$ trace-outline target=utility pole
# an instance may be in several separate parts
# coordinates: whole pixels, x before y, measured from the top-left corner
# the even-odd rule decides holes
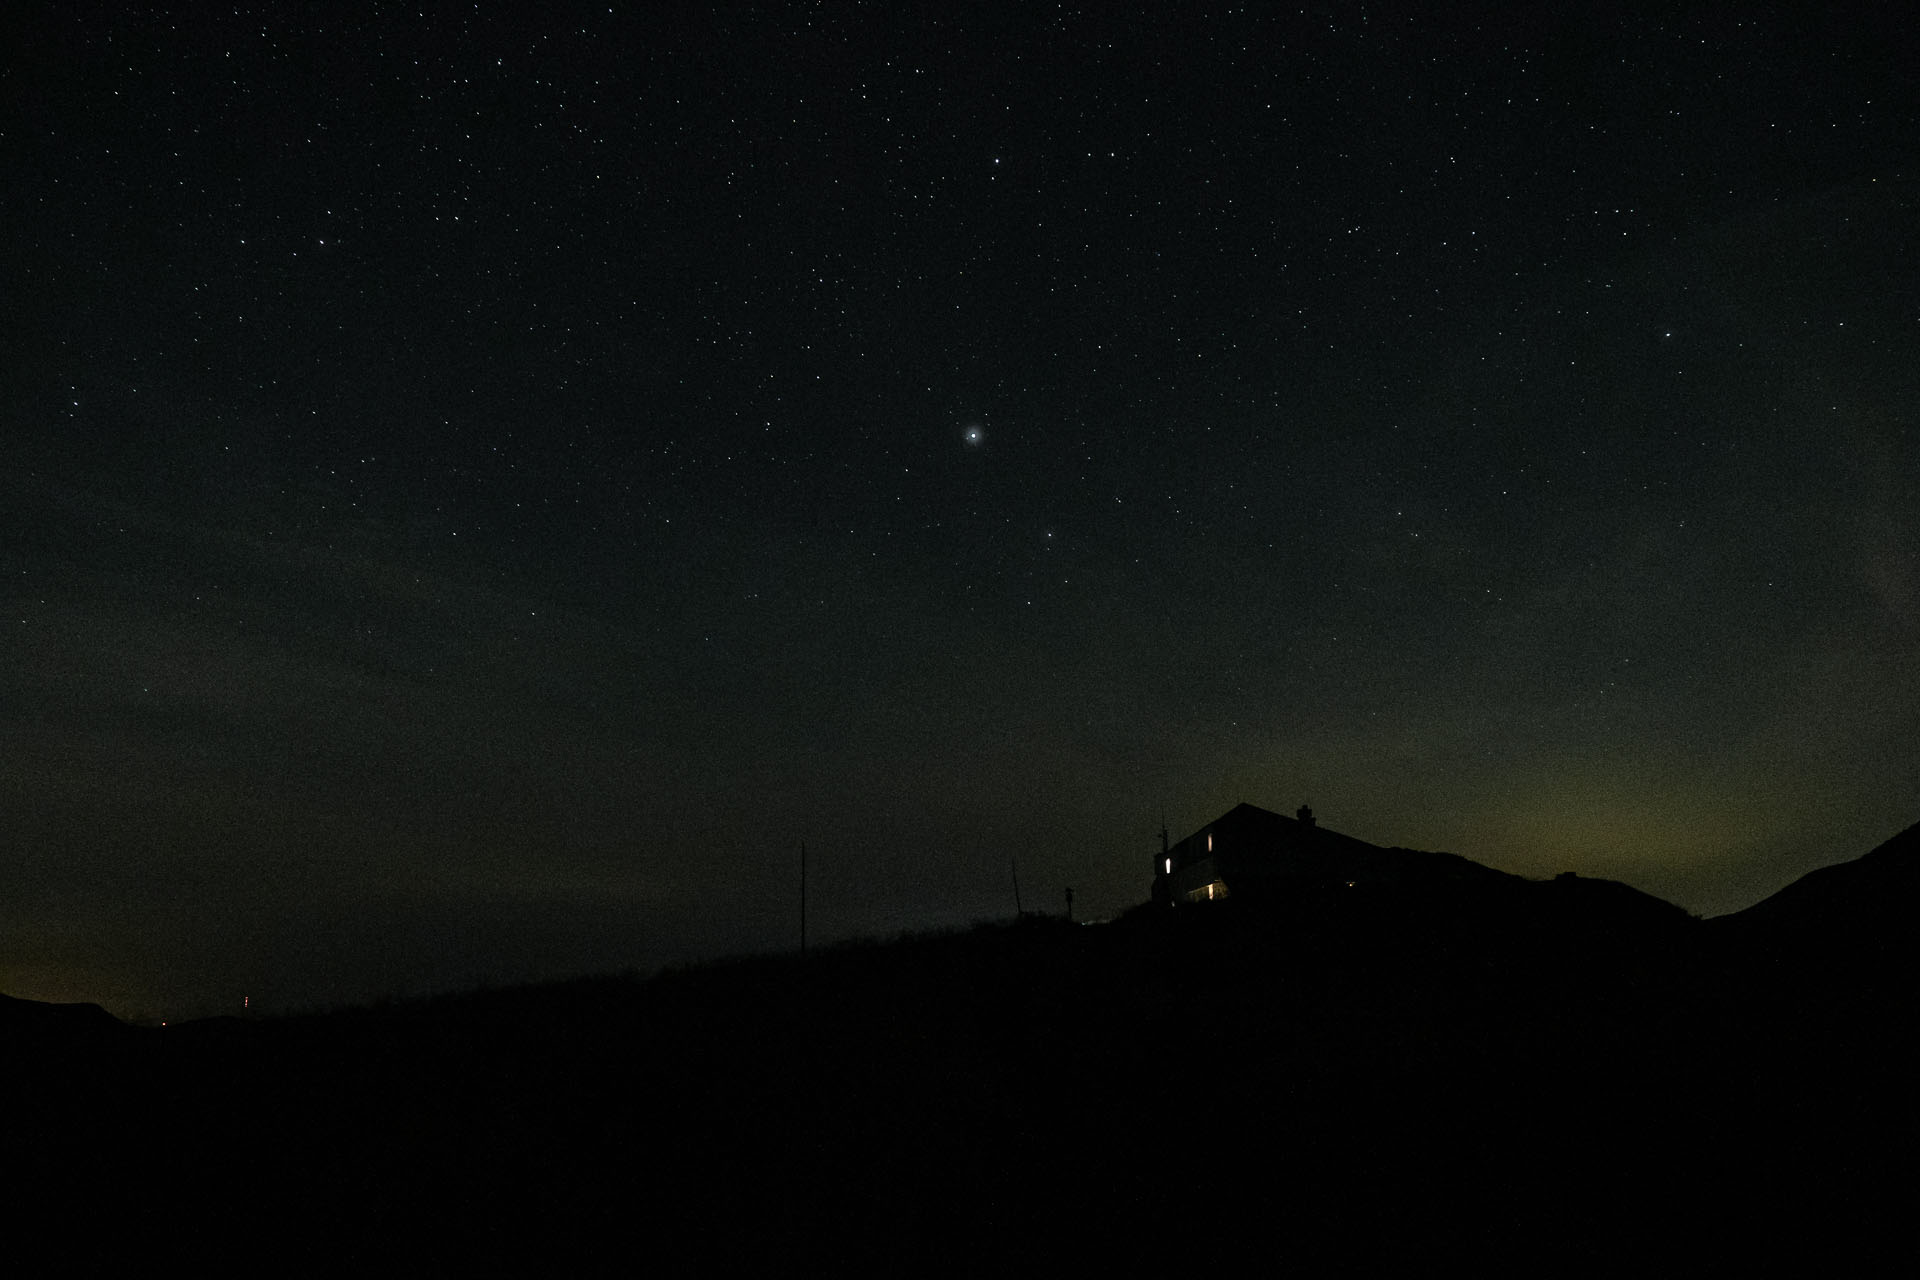
[[[1012,873],[1013,888],[1016,904],[1016,919],[1023,918],[1024,914],[1021,903],[1017,872],[1017,862],[1010,854],[1010,866]]]
[[[1073,920],[1073,908],[1074,892],[1071,886],[1067,886],[1065,889],[1066,919],[1070,924]]]
[[[804,957],[807,950],[807,922],[806,918],[807,900],[807,862],[805,841],[800,842],[800,893],[799,897],[800,915],[800,953]]]

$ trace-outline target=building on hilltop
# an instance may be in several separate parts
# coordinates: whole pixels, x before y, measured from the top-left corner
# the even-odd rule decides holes
[[[1388,886],[1448,881],[1516,878],[1453,855],[1377,846],[1319,826],[1311,809],[1303,804],[1291,818],[1243,802],[1187,837],[1169,846],[1164,832],[1154,867],[1153,901],[1173,905],[1220,900],[1233,896],[1257,897],[1315,886]]]
[[[1336,835],[1318,828],[1310,809],[1303,805],[1292,819],[1243,802],[1225,814],[1171,846],[1162,831],[1162,850],[1156,859],[1153,900],[1173,904],[1219,900],[1229,897],[1236,888],[1246,891],[1249,876],[1265,878],[1281,863],[1289,864],[1296,873],[1308,872],[1319,837]]]

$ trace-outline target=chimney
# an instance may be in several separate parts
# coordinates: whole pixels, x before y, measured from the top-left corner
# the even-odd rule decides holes
[[[1304,804],[1296,812],[1296,820],[1304,826],[1311,827],[1315,826],[1315,817],[1310,807]]]

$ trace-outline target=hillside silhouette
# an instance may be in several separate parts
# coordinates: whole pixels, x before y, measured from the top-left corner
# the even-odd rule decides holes
[[[1812,951],[1870,954],[1886,948],[1910,950],[1917,944],[1910,915],[1914,902],[1920,899],[1920,824],[1913,825],[1856,860],[1818,868],[1743,911],[1717,918],[1714,925],[1731,936],[1764,940],[1767,946],[1796,945]]]
[[[1542,1268],[1616,1259],[1781,1262],[1802,1244],[1828,1262],[1891,1231],[1904,1182],[1885,1172],[1915,1136],[1906,986],[1891,973],[1834,988],[1900,947],[1864,935],[1905,926],[1916,859],[1912,829],[1866,857],[1812,876],[1741,916],[1707,922],[1616,882],[1469,874],[1138,910],[1096,927],[1046,917],[669,972],[482,992],[322,1014],[134,1029],[88,1007],[2,1003],[16,1232],[42,1233],[79,1269],[150,1255],[272,1269],[468,1270],[803,1267],[886,1271],[1083,1266],[1096,1259],[1287,1263],[1339,1267],[1448,1258]],[[1845,934],[1861,959],[1837,969],[1804,958]]]

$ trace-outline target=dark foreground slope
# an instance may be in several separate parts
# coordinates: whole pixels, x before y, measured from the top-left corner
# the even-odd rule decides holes
[[[1769,1113],[1797,1118],[1825,1138],[1825,1162],[1836,1171],[1887,1169],[1889,1182],[1909,1190],[1916,1184],[1914,1139],[1920,1131],[1920,1019],[1915,1006],[1915,976],[1920,974],[1920,824],[1915,824],[1860,858],[1814,870],[1751,909],[1706,922],[1723,987],[1741,994],[1741,1004],[1764,1010],[1749,1030],[1755,1096]]]
[[[1860,1246],[1884,1185],[1829,1128],[1835,1115],[1857,1123],[1864,1099],[1832,1107],[1825,1076],[1790,1100],[1754,1055],[1779,1039],[1777,992],[1742,984],[1705,925],[1619,885],[1568,880],[1395,895],[1341,893],[1248,911],[1233,902],[1084,928],[1049,920],[664,975],[480,994],[382,1010],[126,1033],[86,1053],[87,1072],[39,1070],[31,1053],[10,1060],[9,1108],[37,1119],[11,1160],[23,1230],[54,1236],[78,1263],[181,1254],[250,1269],[494,1270],[784,1267],[937,1271],[1164,1258],[1199,1264],[1255,1247],[1263,1265],[1371,1265],[1388,1256],[1541,1271],[1610,1258],[1730,1261]]]

